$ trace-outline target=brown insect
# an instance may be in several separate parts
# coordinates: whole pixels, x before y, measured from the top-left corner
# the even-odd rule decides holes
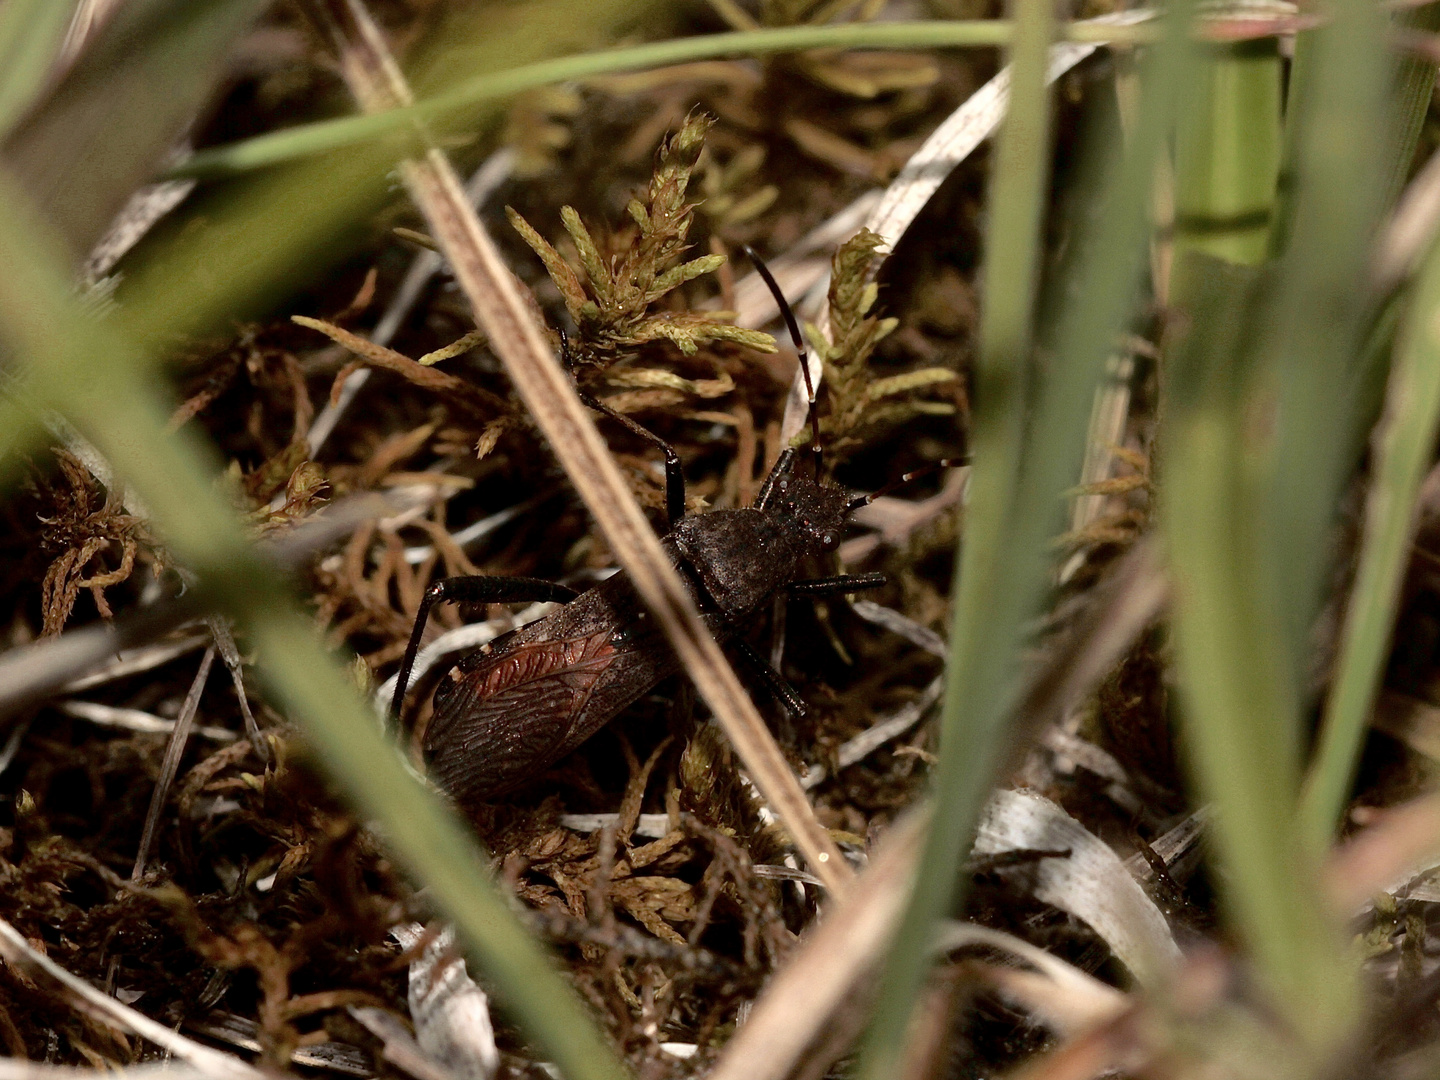
[[[434,695],[434,713],[423,738],[432,778],[461,801],[492,798],[518,786],[581,744],[660,681],[680,671],[679,661],[623,572],[578,595],[565,586],[535,578],[466,576],[441,579],[426,590],[397,679],[391,711],[398,717],[429,612],[436,603],[561,601],[566,606],[461,657],[443,677]],[[668,533],[660,540],[712,634],[734,647],[742,661],[790,711],[801,716],[806,709],[797,692],[738,634],[748,619],[778,594],[824,596],[878,587],[886,580],[879,574],[801,578],[806,561],[836,549],[848,514],[876,496],[857,495],[823,480],[817,406],[798,323],[768,269],[747,249],[780,305],[799,355],[809,393],[812,440],[808,455],[785,449],[766,478],[752,507],[684,516],[685,489],[678,456],[668,444],[629,418],[582,393],[584,402],[659,447],[665,456]],[[948,460],[903,476],[896,484],[955,462]]]

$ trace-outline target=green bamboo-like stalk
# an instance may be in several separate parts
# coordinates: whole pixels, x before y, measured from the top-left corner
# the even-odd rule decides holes
[[[1176,158],[1176,250],[1202,251],[1231,262],[1253,264],[1263,260],[1269,248],[1281,149],[1282,66],[1277,43],[1272,37],[1243,42],[1208,46],[1192,102],[1178,131]]]
[[[474,77],[409,108],[302,125],[199,152],[167,175],[174,177],[214,177],[249,171],[402,132],[418,121],[436,121],[465,113],[478,105],[542,86],[597,76],[727,56],[755,56],[812,49],[890,49],[995,47],[1010,43],[1012,24],[999,20],[955,20],[784,27],[698,36],[568,56]],[[1144,26],[1122,27],[1082,23],[1068,23],[1062,36],[1075,41],[1142,41],[1151,35]]]
[[[568,1077],[616,1080],[626,1074],[546,955],[522,927],[484,868],[485,858],[459,821],[403,767],[372,713],[335,658],[328,655],[271,568],[253,553],[236,513],[224,504],[213,478],[219,474],[217,456],[194,435],[165,433],[166,407],[153,388],[140,347],[115,326],[93,319],[72,300],[59,243],[25,209],[28,200],[8,178],[0,178],[0,256],[7,269],[0,281],[0,338],[24,364],[28,390],[39,403],[61,409],[99,448],[148,505],[169,549],[196,574],[212,601],[234,616],[257,646],[261,677],[289,714],[302,725],[320,763],[339,780],[363,813],[377,818],[390,849],[429,889],[493,980],[506,1007]]]
[[[1409,306],[1390,377],[1386,413],[1376,437],[1376,459],[1366,511],[1364,538],[1342,636],[1334,681],[1327,701],[1319,740],[1301,803],[1301,830],[1312,851],[1321,852],[1329,845],[1347,800],[1389,648],[1413,533],[1416,494],[1434,455],[1440,420],[1440,243],[1436,243],[1427,256]]]
[[[936,784],[936,803],[915,888],[882,979],[878,1005],[858,1075],[869,1080],[897,1076],[913,1005],[926,976],[931,929],[948,911],[958,888],[958,873],[1001,750],[1006,709],[1013,687],[1021,621],[1028,612],[1010,569],[1014,555],[1011,517],[1021,476],[1027,378],[1049,172],[1051,107],[1045,74],[1055,18],[1050,0],[1015,0],[1016,40],[1009,54],[1012,76],[1010,107],[1001,130],[990,190],[991,206],[982,273],[983,314],[975,370],[974,409],[968,436],[973,461],[965,536],[959,558]]]

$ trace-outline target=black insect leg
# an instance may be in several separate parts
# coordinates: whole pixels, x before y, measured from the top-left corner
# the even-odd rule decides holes
[[[801,580],[790,583],[786,588],[787,593],[796,596],[819,597],[843,594],[882,587],[887,579],[883,573],[869,573],[858,575],[841,575],[823,578]]]
[[[685,513],[685,484],[680,460],[675,450],[666,442],[631,418],[606,405],[598,399],[583,391],[577,391],[582,403],[588,407],[611,418],[635,434],[647,440],[661,450],[665,461],[665,498],[667,526],[664,532],[669,532]]]
[[[880,587],[886,583],[885,575],[877,573],[859,575],[841,575],[793,582],[775,597],[775,614],[773,620],[775,635],[770,661],[771,665],[778,669],[783,651],[786,603],[787,597],[796,596],[818,598]]]
[[[390,713],[398,720],[411,674],[431,608],[441,602],[481,603],[540,602],[544,601],[567,602],[575,598],[577,593],[566,586],[536,578],[470,575],[440,579],[429,586],[423,595],[412,632],[398,674]]]
[[[699,574],[689,562],[682,562],[681,567],[688,573],[691,583],[702,600],[702,610],[718,613],[729,631],[723,635],[723,640],[734,645],[740,657],[772,694],[793,715],[803,717],[808,710],[799,694],[770,663],[745,641],[739,629],[729,617],[719,612],[719,606],[709,592]]]
[[[667,528],[663,531],[668,533],[685,513],[685,486],[682,468],[678,455],[668,443],[629,417],[606,405],[580,388],[577,383],[577,394],[584,405],[611,418],[635,434],[647,440],[660,449],[665,459]],[[561,359],[573,376],[574,359],[570,347],[568,335],[562,329],[559,333],[561,345]]]
[[[789,712],[798,717],[805,717],[808,708],[798,693],[775,668],[741,637],[735,637],[732,642],[740,656],[771,693]]]

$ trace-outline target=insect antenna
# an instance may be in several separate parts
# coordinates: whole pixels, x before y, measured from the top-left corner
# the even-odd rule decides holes
[[[810,449],[814,463],[816,479],[820,479],[823,454],[823,448],[818,415],[819,395],[812,379],[808,363],[808,351],[796,317],[772,273],[754,249],[747,244],[742,244],[741,248],[753,264],[776,301],[798,354],[800,368],[807,391],[808,409],[807,421],[810,427],[812,436]]]
[[[968,458],[944,458],[903,474],[872,493],[860,496],[850,501],[845,508],[848,513],[860,508],[914,480],[931,474],[939,470],[968,464]]]

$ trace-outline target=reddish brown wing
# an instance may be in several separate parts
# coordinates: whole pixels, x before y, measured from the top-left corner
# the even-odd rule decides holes
[[[453,682],[436,692],[436,711],[425,734],[425,746],[434,780],[458,799],[487,798],[504,792],[550,764],[561,754],[566,739],[599,680],[616,656],[608,629],[587,637],[527,644],[500,652],[465,672],[452,673]]]

